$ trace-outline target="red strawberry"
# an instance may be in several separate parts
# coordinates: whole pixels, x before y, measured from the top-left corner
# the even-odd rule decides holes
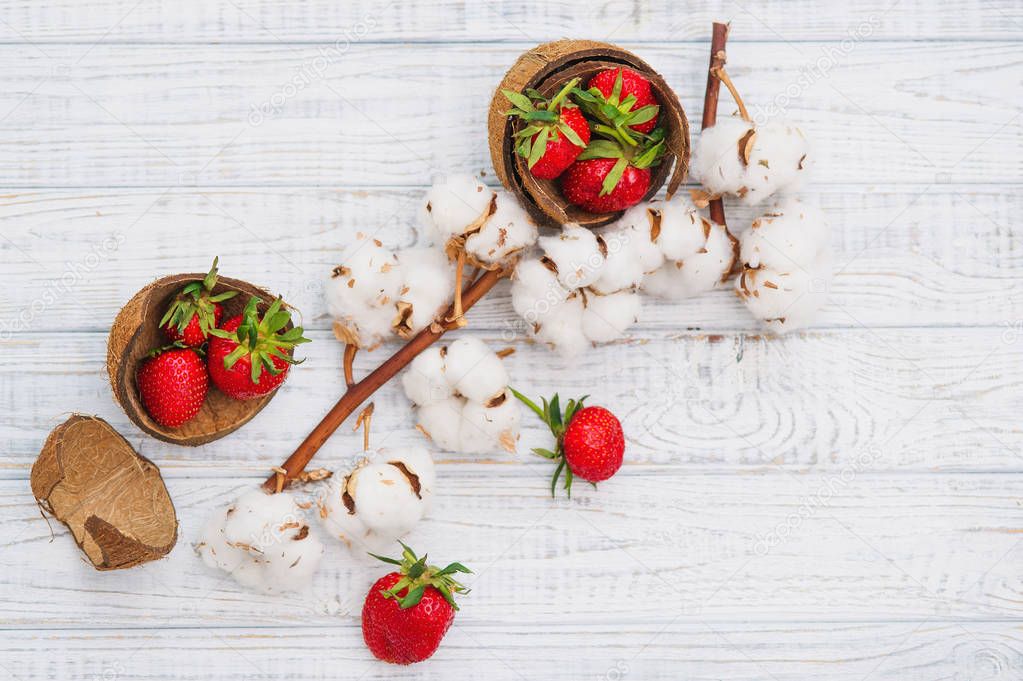
[[[625,162],[619,166],[625,159],[600,158],[575,161],[561,178],[563,196],[571,203],[578,206],[591,213],[608,213],[624,210],[639,203],[649,190],[651,175],[650,170],[637,168]],[[611,181],[611,189],[605,192],[605,188]]]
[[[611,120],[606,121],[616,126],[626,126],[640,133],[648,133],[656,127],[659,111],[659,106],[646,77],[635,71],[624,67],[602,71],[594,76],[587,85],[589,94],[593,95],[600,105],[610,104],[616,112],[613,116],[608,116],[609,109],[603,108],[603,117]]]
[[[376,658],[387,662],[406,665],[422,661],[432,656],[452,623],[458,607],[454,600],[454,593],[465,593],[469,591],[454,579],[454,573],[471,573],[469,569],[457,562],[440,569],[426,564],[427,555],[419,559],[410,548],[402,543],[403,551],[401,560],[377,556],[382,561],[399,567],[399,571],[389,573],[375,582],[367,594],[362,613],[362,627],[365,642]]]
[[[201,409],[208,391],[208,378],[204,361],[194,349],[181,347],[171,347],[154,351],[137,370],[136,381],[142,403],[148,413],[156,422],[165,427],[177,427],[194,417]]]
[[[526,95],[508,90],[501,91],[515,106],[506,114],[526,120],[526,126],[513,136],[518,140],[516,151],[525,158],[532,175],[541,179],[555,179],[576,159],[590,141],[590,130],[586,119],[575,105],[567,100],[568,95],[579,82],[575,79],[565,85],[553,99],[548,101],[538,92],[531,90]]]
[[[235,296],[237,291],[228,291],[213,296],[213,290],[217,282],[217,272],[218,258],[214,258],[212,267],[203,280],[190,283],[177,294],[159,324],[163,329],[165,335],[171,342],[182,342],[189,347],[198,347],[205,343],[211,330],[218,327],[223,313],[221,302]]]
[[[554,497],[559,477],[566,467],[564,487],[570,497],[573,478],[577,476],[589,482],[594,483],[608,479],[621,467],[624,453],[624,438],[620,423],[616,417],[603,407],[583,407],[585,396],[577,400],[568,400],[563,414],[557,393],[549,400],[542,398],[542,407],[512,388],[512,393],[532,410],[550,429],[556,440],[555,451],[541,448],[532,449],[534,453],[558,462],[551,483],[551,493]]]
[[[280,297],[273,302],[261,318],[258,314],[258,306],[262,301],[257,297],[252,297],[242,314],[226,321],[221,328],[213,330],[208,350],[208,362],[210,378],[218,389],[233,398],[243,400],[260,397],[277,388],[286,378],[290,365],[298,363],[291,357],[294,346],[310,341],[302,336],[303,330],[300,326],[284,330],[290,320],[290,312],[284,309]]]
[[[564,456],[569,468],[574,475],[593,483],[603,481],[614,475],[622,465],[624,450],[624,438],[620,422],[609,410],[598,406],[589,406],[575,412],[564,432],[563,441]]]

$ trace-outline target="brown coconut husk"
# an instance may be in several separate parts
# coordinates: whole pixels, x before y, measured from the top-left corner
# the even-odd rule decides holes
[[[269,403],[276,391],[256,399],[240,401],[229,397],[211,386],[205,402],[197,415],[182,425],[174,428],[163,427],[151,418],[142,406],[136,382],[136,372],[141,362],[152,349],[166,345],[167,341],[159,327],[159,323],[173,297],[188,283],[202,280],[206,274],[192,273],[163,277],[143,288],[120,310],[112,326],[108,340],[107,363],[108,376],[115,399],[134,423],[147,434],[164,441],[185,446],[196,446],[216,440],[240,428]],[[238,295],[223,302],[224,319],[240,314],[251,297],[258,296],[265,302],[260,311],[264,311],[274,298],[267,291],[242,280],[220,277],[214,289],[214,295],[230,290],[239,291]]]
[[[165,556],[176,544],[178,523],[174,507],[157,466],[134,451],[127,441],[105,421],[97,417],[74,415],[50,433],[31,471],[31,485],[34,496],[43,508],[70,529],[75,541],[96,569],[105,570],[128,568]]]
[[[557,181],[538,180],[530,174],[524,160],[515,153],[512,135],[524,125],[522,121],[509,119],[505,114],[511,105],[500,92],[504,89],[520,92],[532,87],[551,97],[570,79],[579,76],[583,85],[599,71],[624,65],[647,76],[661,106],[659,125],[666,129],[666,152],[661,164],[653,169],[650,190],[645,198],[652,198],[667,181],[669,197],[675,192],[684,180],[688,171],[690,148],[688,120],[677,97],[661,76],[637,56],[612,44],[585,40],[561,40],[540,45],[521,55],[505,76],[492,98],[488,118],[488,136],[492,161],[496,172],[503,185],[517,196],[535,220],[542,224],[557,225],[574,222],[586,227],[598,227],[616,220],[622,213],[593,214],[571,205],[562,196]]]

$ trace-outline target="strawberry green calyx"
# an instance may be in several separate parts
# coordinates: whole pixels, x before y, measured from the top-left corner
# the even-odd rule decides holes
[[[534,89],[527,89],[524,94],[505,89],[501,91],[514,107],[505,112],[507,116],[520,118],[526,122],[526,126],[512,136],[517,141],[516,152],[526,158],[528,166],[531,170],[544,155],[550,143],[556,141],[560,134],[577,147],[585,148],[588,140],[583,140],[567,121],[561,115],[563,109],[573,109],[577,106],[567,97],[576,88],[580,79],[576,78],[566,83],[554,98],[548,100],[543,94]]]
[[[561,408],[559,396],[556,392],[549,402],[546,398],[541,398],[542,407],[513,388],[509,388],[516,398],[528,407],[548,426],[555,438],[556,442],[554,451],[542,448],[533,448],[533,453],[558,463],[552,478],[551,485],[551,496],[555,496],[558,482],[563,470],[565,474],[564,488],[569,498],[571,497],[571,487],[574,477],[571,468],[566,467],[566,460],[564,454],[564,436],[565,430],[576,413],[584,407],[584,401],[590,396],[586,395],[578,399],[569,399],[563,412]]]
[[[227,291],[217,295],[212,294],[218,279],[218,264],[219,258],[215,257],[210,270],[202,280],[190,283],[177,294],[159,323],[159,327],[170,327],[183,334],[193,317],[197,317],[202,334],[207,337],[217,325],[215,313],[216,305],[235,296],[238,291]]]
[[[472,574],[472,571],[460,563],[454,562],[441,569],[427,564],[427,555],[418,558],[411,548],[399,540],[403,550],[401,559],[390,558],[371,553],[369,555],[391,565],[398,566],[401,579],[389,589],[380,593],[385,597],[397,599],[401,609],[408,609],[418,604],[422,598],[427,587],[434,587],[454,609],[458,610],[453,594],[466,594],[471,590],[454,579],[456,573]],[[407,593],[399,598],[399,593],[407,588]]]
[[[611,92],[607,95],[599,88],[591,85],[588,89],[574,88],[571,93],[573,98],[590,118],[595,120],[594,131],[617,140],[629,146],[637,144],[636,138],[643,135],[634,128],[650,124],[647,128],[652,128],[660,110],[660,106],[656,104],[637,105],[639,101],[635,94],[628,94],[622,98],[624,69],[618,69]]]
[[[284,371],[275,365],[274,357],[292,366],[301,362],[292,357],[292,349],[299,344],[310,342],[303,334],[303,328],[299,326],[285,329],[291,320],[291,312],[285,309],[281,297],[274,300],[261,318],[257,309],[263,301],[254,295],[248,302],[241,316],[241,322],[234,331],[226,331],[222,329],[212,329],[211,334],[217,337],[234,341],[238,346],[224,358],[224,365],[229,371],[238,360],[247,355],[251,362],[251,381],[255,384],[259,383],[263,367],[272,375],[277,375]]]

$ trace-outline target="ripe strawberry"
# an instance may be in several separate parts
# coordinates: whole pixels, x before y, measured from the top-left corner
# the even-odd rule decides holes
[[[578,206],[591,213],[608,213],[624,210],[641,202],[649,189],[651,178],[651,170],[636,168],[623,159],[616,160],[612,158],[594,158],[577,161],[571,165],[561,179],[563,196],[571,203]],[[605,187],[610,183],[612,188],[605,192]]]
[[[536,454],[558,462],[551,483],[551,495],[555,495],[557,484],[563,469],[566,473],[564,488],[570,497],[573,478],[577,476],[593,484],[610,478],[621,466],[624,453],[624,438],[620,423],[616,417],[603,407],[583,407],[585,396],[576,400],[569,399],[563,414],[557,393],[549,400],[542,398],[542,407],[512,388],[512,393],[535,413],[550,429],[556,440],[555,451],[539,448],[531,450]]]
[[[149,415],[159,424],[166,427],[177,427],[194,417],[201,409],[208,391],[208,378],[204,361],[194,349],[178,346],[171,346],[153,351],[137,370],[136,381],[142,403]]]
[[[591,78],[584,95],[576,94],[577,99],[581,100],[589,113],[591,109],[596,117],[617,128],[626,127],[640,133],[648,133],[655,128],[659,113],[659,105],[652,91],[649,81],[641,74],[631,69],[622,67],[603,71]],[[587,94],[593,98],[588,100]]]
[[[609,410],[598,406],[589,406],[575,412],[569,421],[563,437],[564,456],[571,473],[583,479],[594,483],[609,479],[622,465],[624,450],[624,438],[620,422]]]
[[[213,290],[217,282],[217,271],[218,258],[214,258],[212,267],[202,281],[193,282],[184,287],[175,297],[159,324],[163,330],[166,337],[172,342],[181,342],[190,347],[198,347],[205,343],[211,330],[218,327],[223,313],[221,302],[236,295],[237,291],[228,291],[213,296]]]
[[[457,562],[440,569],[426,564],[427,556],[420,558],[402,542],[402,560],[373,555],[384,562],[400,567],[398,571],[389,573],[375,582],[367,594],[362,613],[362,627],[365,642],[375,657],[386,662],[407,665],[427,659],[433,655],[453,621],[458,607],[454,600],[454,593],[467,593],[468,589],[454,580],[454,573],[472,573],[469,569]]]
[[[515,106],[506,114],[526,120],[526,126],[513,136],[518,140],[516,151],[525,158],[532,175],[541,179],[556,179],[583,152],[590,140],[590,130],[587,121],[578,108],[566,98],[579,82],[576,78],[565,85],[557,95],[549,101],[535,90],[529,90],[526,95],[508,90],[502,90],[503,95]]]
[[[226,321],[221,328],[212,330],[208,351],[208,362],[210,377],[216,387],[230,397],[241,400],[257,398],[277,388],[286,378],[290,365],[299,363],[291,357],[294,346],[310,341],[302,336],[303,330],[300,326],[284,330],[291,318],[279,297],[273,302],[261,318],[258,314],[258,306],[262,301],[257,297],[251,297],[242,314]]]

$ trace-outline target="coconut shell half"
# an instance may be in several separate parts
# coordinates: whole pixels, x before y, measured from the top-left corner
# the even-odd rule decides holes
[[[164,441],[187,446],[196,446],[216,440],[234,431],[249,421],[270,402],[276,391],[256,399],[240,401],[231,398],[210,386],[209,393],[199,413],[189,421],[175,428],[164,427],[151,418],[142,405],[136,382],[136,375],[139,365],[153,349],[166,345],[167,341],[159,327],[159,322],[176,294],[189,283],[203,280],[205,274],[192,273],[174,275],[161,278],[142,289],[121,309],[114,322],[108,338],[107,361],[108,376],[115,399],[134,423],[147,434]],[[256,296],[266,302],[259,310],[264,312],[274,298],[269,292],[242,280],[220,277],[214,289],[214,295],[233,289],[239,294],[223,302],[224,319],[240,314],[251,297]]]
[[[651,184],[646,199],[652,198],[667,181],[669,196],[675,192],[684,180],[688,170],[690,151],[688,120],[676,95],[659,74],[637,56],[612,44],[581,40],[562,40],[540,45],[521,55],[502,80],[492,99],[488,117],[488,135],[491,158],[496,172],[504,187],[516,194],[535,220],[542,224],[557,225],[574,222],[586,227],[598,227],[616,220],[622,213],[593,214],[569,204],[561,194],[558,181],[539,180],[531,175],[524,159],[515,152],[513,134],[524,126],[524,121],[510,119],[505,115],[511,105],[501,92],[504,88],[519,93],[532,87],[550,98],[571,79],[578,77],[583,85],[600,71],[625,66],[646,75],[661,106],[659,123],[666,131],[666,152],[660,164],[652,169]]]
[[[32,492],[44,509],[69,528],[77,544],[97,570],[129,568],[165,556],[176,544],[178,523],[174,507],[157,466],[134,451],[127,441],[105,421],[97,417],[74,415],[50,433],[31,471]]]

